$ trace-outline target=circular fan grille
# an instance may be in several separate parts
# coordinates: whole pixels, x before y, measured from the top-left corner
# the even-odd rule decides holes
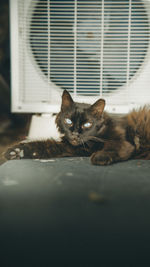
[[[119,88],[130,80],[135,74],[143,62],[146,54],[149,43],[149,23],[146,9],[142,1],[117,0],[113,1],[109,0],[89,0],[85,1],[65,0],[54,0],[52,1],[38,0],[32,11],[32,17],[30,23],[29,41],[35,60],[44,76],[48,81],[52,81],[63,89],[67,89],[72,93],[75,89],[78,94],[87,95],[96,95],[100,93],[106,94]]]

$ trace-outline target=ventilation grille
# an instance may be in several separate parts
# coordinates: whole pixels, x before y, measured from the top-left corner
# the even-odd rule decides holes
[[[142,1],[128,0],[87,0],[83,1],[77,0],[60,1],[58,0],[48,1],[42,0],[32,1],[30,7],[31,18],[28,22],[29,28],[29,41],[31,50],[35,61],[43,76],[48,82],[52,81],[63,89],[67,89],[71,92],[83,95],[107,95],[113,93],[123,85],[128,84],[132,78],[140,68],[145,58],[149,43],[149,24],[147,11]]]

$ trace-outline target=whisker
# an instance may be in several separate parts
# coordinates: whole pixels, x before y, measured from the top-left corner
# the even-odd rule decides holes
[[[86,150],[84,142],[82,138],[81,137],[81,141],[85,150]]]
[[[106,142],[106,140],[98,137],[93,136],[89,136],[90,140],[92,140],[97,142],[101,141],[99,142]]]

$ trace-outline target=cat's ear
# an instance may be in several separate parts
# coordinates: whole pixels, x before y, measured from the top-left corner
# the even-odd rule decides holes
[[[91,106],[91,110],[94,115],[99,116],[102,114],[105,106],[105,100],[104,99],[100,99],[98,100]]]
[[[68,109],[72,107],[73,103],[74,103],[72,98],[70,94],[69,94],[67,90],[64,90],[63,94],[62,95],[62,99],[61,110],[63,110],[63,111]]]

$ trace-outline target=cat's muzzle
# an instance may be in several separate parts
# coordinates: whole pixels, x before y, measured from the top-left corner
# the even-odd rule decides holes
[[[73,146],[77,146],[81,144],[81,141],[77,134],[75,135],[73,135],[70,141],[70,142]]]
[[[80,144],[79,141],[78,142],[75,138],[74,140],[71,140],[71,144],[74,146],[78,146]]]

